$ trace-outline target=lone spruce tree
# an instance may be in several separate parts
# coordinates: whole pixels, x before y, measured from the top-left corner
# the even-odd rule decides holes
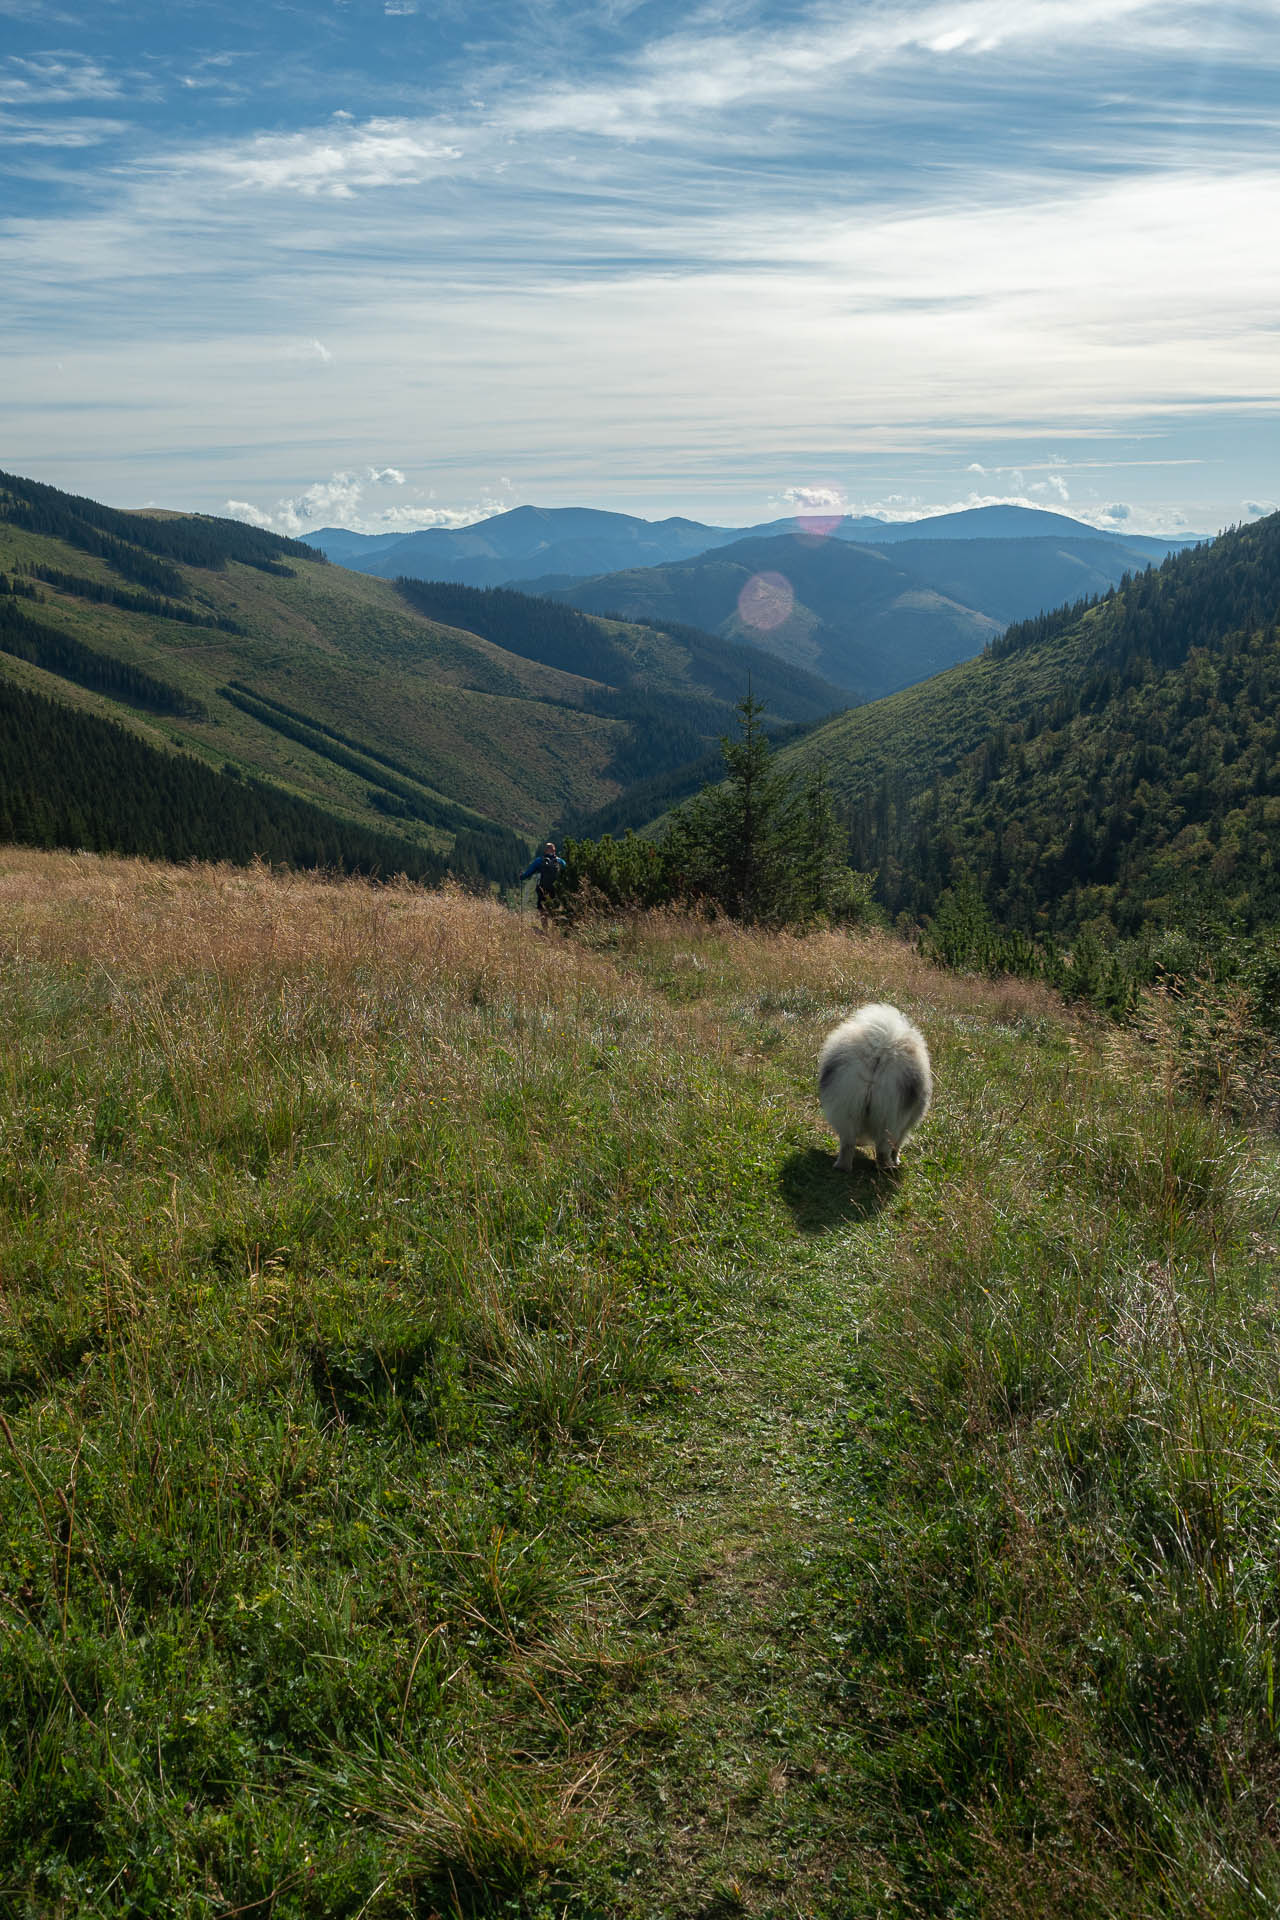
[[[727,777],[717,786],[709,787],[673,813],[662,850],[682,892],[712,900],[730,915],[743,921],[779,924],[802,922],[826,914],[836,917],[849,911],[850,877],[847,862],[846,836],[836,816],[822,769],[803,777],[778,769],[763,724],[764,706],[749,691],[737,706],[742,731],[739,739],[722,738],[721,751]]]
[[[736,707],[742,724],[741,739],[721,738],[721,752],[728,778],[706,788],[672,814],[664,847],[671,869],[689,894],[711,899],[733,917],[748,920],[775,918],[784,856],[779,828],[790,783],[771,765],[771,750],[762,722],[764,707],[749,691]]]
[[[584,888],[616,905],[652,906],[674,902],[713,904],[736,920],[775,925],[800,925],[821,918],[854,922],[873,915],[873,875],[852,872],[848,864],[848,833],[835,811],[824,771],[820,768],[803,775],[777,768],[763,724],[764,706],[749,691],[737,706],[741,737],[720,740],[726,778],[677,807],[652,841],[629,834],[621,841],[574,841],[569,844],[570,876],[565,899]]]

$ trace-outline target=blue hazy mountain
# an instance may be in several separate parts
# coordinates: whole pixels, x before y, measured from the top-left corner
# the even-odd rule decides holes
[[[687,561],[614,573],[556,590],[550,595],[586,612],[700,627],[726,639],[749,642],[839,686],[861,700],[872,700],[972,657],[1001,632],[1004,623],[944,594],[882,552],[855,543],[786,534],[780,537],[746,539]]]
[[[1064,537],[1017,536],[998,538],[925,538],[887,543],[885,549],[895,563],[938,592],[1007,624],[1078,600],[1107,593],[1125,578],[1166,557],[1161,544],[1153,555],[1145,543],[1089,533]]]
[[[1136,536],[1100,529],[1058,512],[999,504],[935,515],[916,521],[878,522],[865,518],[840,520],[832,530],[836,537],[877,545],[919,540],[1084,538],[1141,547],[1148,560],[1162,560],[1167,553],[1195,543],[1192,539],[1167,540],[1150,536]],[[787,522],[775,525],[773,531],[785,531]]]
[[[526,505],[458,530],[437,528],[401,536],[367,536],[329,527],[307,535],[308,541],[340,564],[387,579],[402,576],[455,582],[476,587],[503,585],[518,577],[560,575],[578,578],[626,567],[654,565],[689,557],[743,537],[738,529],[718,528],[675,516],[655,523],[630,515],[586,508],[542,508]]]
[[[1105,532],[1064,515],[1016,506],[982,507],[915,521],[887,522],[871,516],[844,517],[834,522],[786,518],[743,529],[714,526],[677,516],[657,521],[597,509],[520,507],[464,528],[371,535],[327,527],[308,534],[307,541],[339,564],[383,578],[408,577],[449,581],[477,587],[537,583],[538,591],[605,574],[684,561],[747,539],[811,537],[813,528],[840,542],[881,547],[926,541],[1000,542],[1089,541],[1096,561],[1109,548],[1118,564],[1101,566],[1105,587],[1184,543]],[[1049,587],[1032,605],[1019,598],[1017,616],[1058,603]]]

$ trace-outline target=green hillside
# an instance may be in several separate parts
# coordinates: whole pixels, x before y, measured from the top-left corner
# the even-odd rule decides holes
[[[686,644],[640,628],[603,627],[569,616],[599,633],[601,662],[617,663],[615,684],[540,659],[536,645],[509,647],[418,611],[391,583],[344,571],[305,546],[232,522],[193,516],[123,513],[7,474],[0,481],[0,683],[99,720],[117,720],[153,752],[182,751],[317,808],[334,821],[387,837],[413,871],[440,861],[504,878],[523,863],[525,845],[553,820],[610,804],[631,783],[701,754],[727,722],[732,705]],[[791,690],[778,680],[779,719],[815,718],[839,698],[818,684]],[[84,794],[66,794],[65,803],[83,817]],[[60,773],[53,763],[45,775],[51,797]],[[120,850],[143,850],[141,843],[115,840]],[[104,844],[87,828],[84,844]]]
[[[205,859],[247,864],[256,857],[277,864],[436,882],[445,877],[445,859],[396,835],[369,830],[259,780],[240,778],[228,763],[220,773],[192,754],[160,751],[123,726],[0,680],[0,840],[52,848],[70,846],[92,852],[126,851],[174,861]],[[503,850],[485,835],[457,836],[450,864],[461,870],[488,871]]]
[[[397,583],[408,602],[429,617],[480,635],[513,653],[601,683],[602,691],[594,697],[603,705],[648,699],[655,717],[676,718],[704,735],[724,731],[749,676],[754,694],[774,720],[802,722],[818,720],[847,705],[849,696],[828,680],[778,658],[774,652],[742,640],[726,641],[697,626],[645,618],[626,622],[583,614],[551,597],[535,596],[501,587],[480,590],[453,583],[400,578]]]
[[[983,657],[884,702],[839,717],[788,751],[803,761],[820,760],[852,818],[854,863],[879,870],[882,898],[891,909],[925,913],[961,871],[970,871],[1001,922],[1028,931],[1069,932],[1088,922],[1129,934],[1173,920],[1183,925],[1207,919],[1252,930],[1280,918],[1280,515],[1166,560],[1094,606],[1079,606],[1011,628]]]
[[[610,574],[556,590],[552,596],[591,613],[615,612],[627,619],[688,623],[738,642],[750,640],[793,668],[825,677],[859,700],[871,700],[971,657],[999,632],[1000,621],[948,597],[921,575],[898,564],[896,556],[848,542],[788,534],[777,538],[747,539],[688,561]],[[791,601],[766,609],[767,627],[751,626],[742,611],[743,597],[759,577],[785,580]]]

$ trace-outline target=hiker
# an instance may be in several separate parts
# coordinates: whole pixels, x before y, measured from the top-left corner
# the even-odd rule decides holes
[[[558,856],[554,841],[548,841],[541,854],[536,856],[520,877],[522,882],[537,874],[537,904],[539,913],[545,915],[550,911],[552,895],[560,874],[566,869],[566,861]]]

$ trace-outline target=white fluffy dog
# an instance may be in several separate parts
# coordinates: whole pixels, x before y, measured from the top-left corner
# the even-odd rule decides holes
[[[843,1171],[852,1169],[854,1146],[866,1142],[874,1147],[878,1167],[884,1170],[898,1167],[901,1146],[926,1113],[932,1099],[932,1077],[928,1051],[922,1035],[896,1008],[886,1004],[871,1004],[862,1007],[828,1034],[819,1056],[819,1092],[823,1114],[841,1143],[834,1165]]]

